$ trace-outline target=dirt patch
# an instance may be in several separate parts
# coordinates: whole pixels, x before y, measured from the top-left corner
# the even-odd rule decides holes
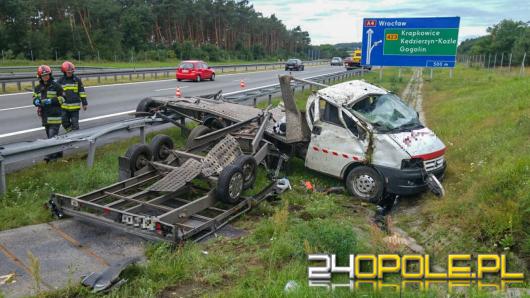
[[[423,100],[422,94],[423,82],[422,70],[419,68],[413,69],[413,74],[406,87],[402,94],[402,98],[412,106],[419,114],[420,121],[424,124],[426,124],[426,121],[422,106]]]

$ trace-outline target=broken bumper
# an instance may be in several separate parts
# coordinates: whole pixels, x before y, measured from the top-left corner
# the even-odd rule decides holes
[[[392,193],[405,196],[412,195],[424,192],[429,189],[428,187],[421,169],[408,169],[404,170],[379,166],[375,166],[384,177],[386,191]],[[446,167],[445,161],[442,167],[431,172],[433,174],[441,181],[443,179]]]

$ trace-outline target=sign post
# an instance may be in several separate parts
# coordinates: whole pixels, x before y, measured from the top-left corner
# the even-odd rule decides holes
[[[439,68],[454,68],[456,61],[460,17],[438,17],[436,18],[365,18],[363,22],[363,52],[361,64],[365,66],[399,66]]]

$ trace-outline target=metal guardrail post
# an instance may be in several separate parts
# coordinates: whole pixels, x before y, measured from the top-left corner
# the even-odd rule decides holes
[[[6,177],[5,168],[3,162],[4,159],[1,155],[0,158],[0,195],[2,195],[6,193],[7,192],[6,183]]]
[[[144,144],[146,143],[146,139],[145,126],[141,126],[140,128],[139,126],[140,132],[140,139],[143,144]]]
[[[268,105],[271,105],[272,101],[272,94],[269,94],[268,97]]]
[[[185,118],[183,117],[180,118],[180,123],[182,127],[184,127],[186,123],[185,120]],[[186,133],[185,130],[181,129],[180,132],[181,130],[181,136],[186,137]]]
[[[87,166],[90,168],[92,168],[94,163],[96,150],[96,139],[91,139],[90,141],[89,139],[89,144],[87,160]]]
[[[20,92],[21,90],[21,83],[19,80],[17,83],[17,87]]]
[[[2,92],[5,93],[6,91],[6,83],[4,82],[2,82]]]

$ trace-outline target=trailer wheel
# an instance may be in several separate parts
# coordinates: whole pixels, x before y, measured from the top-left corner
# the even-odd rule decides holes
[[[142,99],[138,104],[136,110],[137,113],[150,113],[154,110],[160,106],[160,104],[156,102],[156,101],[149,97]],[[137,115],[137,117],[144,117],[141,115]]]
[[[253,187],[256,180],[257,172],[257,163],[254,157],[249,155],[241,155],[235,160],[233,164],[242,170],[244,182],[243,183],[243,189],[245,190],[249,189]]]
[[[218,179],[218,183],[216,189],[216,196],[220,201],[231,204],[237,203],[243,190],[244,178],[243,172],[240,168],[233,164],[231,164],[224,168],[221,172]]]
[[[376,170],[370,167],[361,165],[353,168],[348,174],[345,181],[348,191],[356,198],[373,203],[378,203],[382,197],[384,188],[383,185],[383,179]]]
[[[170,155],[170,151],[174,148],[174,144],[173,140],[169,136],[162,134],[158,134],[152,139],[149,146],[151,151],[153,155],[153,158],[155,161],[164,160]]]
[[[187,139],[185,148],[187,149],[185,150],[189,150],[200,145],[204,143],[204,141],[196,141],[195,138],[206,134],[211,132],[212,130],[208,127],[204,125],[199,125],[194,128],[191,131]]]
[[[130,161],[130,169],[133,176],[135,172],[147,166],[152,157],[152,153],[148,145],[144,144],[135,144],[129,147],[125,155]]]

